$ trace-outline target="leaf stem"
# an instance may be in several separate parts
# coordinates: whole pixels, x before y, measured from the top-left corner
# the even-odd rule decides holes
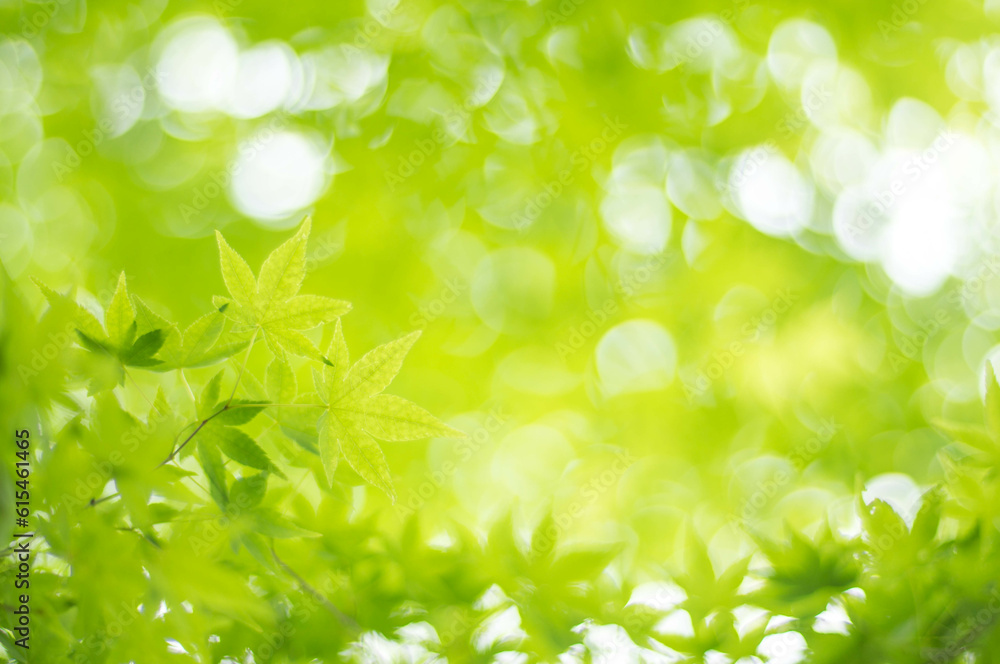
[[[254,344],[256,340],[257,335],[261,328],[258,325],[254,330],[250,340],[245,358],[238,375],[231,394],[226,404],[227,409],[234,398],[246,367]]]
[[[87,508],[91,508],[101,503],[111,500],[115,498],[120,497],[120,491],[115,493],[101,498],[91,498],[87,505]]]
[[[355,629],[359,628],[358,623],[352,618],[344,613],[338,608],[327,598],[307,582],[293,569],[278,556],[272,544],[271,551],[272,555],[279,566],[295,579],[304,590],[311,595],[318,601],[345,626]]]
[[[264,402],[266,403],[249,403],[235,404],[227,406],[226,409],[230,410],[242,408],[263,408],[276,407],[280,408],[299,407],[327,408],[326,404],[287,404]]]
[[[195,436],[199,431],[213,419],[220,415],[231,407],[227,405],[222,408],[201,421],[190,435],[175,449],[171,453],[164,461],[158,464],[157,468],[161,467],[177,456],[180,452]]]
[[[175,449],[171,453],[164,461],[158,464],[157,468],[167,464],[180,453],[183,448],[192,440],[199,431],[213,419],[227,411],[242,408],[290,407],[317,407],[321,408],[326,407],[321,404],[241,404],[232,405],[228,404],[200,422],[192,433]]]
[[[141,387],[125,366],[123,363],[122,369],[125,376],[130,380],[131,380],[137,391],[143,399],[153,410],[162,415],[153,401],[151,401],[143,391]]]
[[[196,428],[178,447],[174,449],[166,459],[157,466],[157,469],[168,463],[177,456],[180,452],[195,436],[199,431],[213,419],[227,410],[240,407],[242,405],[230,406],[233,400],[249,359],[250,354],[257,335],[260,329],[259,325],[255,330],[250,340],[247,352],[233,388],[233,390],[227,402],[223,408],[204,419],[198,424]],[[246,404],[242,406],[250,406],[253,404]]]
[[[178,371],[181,381],[190,397],[195,404],[197,404],[197,400],[189,384],[185,374],[183,368],[179,368]]]
[[[325,408],[324,404],[281,404],[263,403],[231,404],[247,364],[252,347],[260,328],[258,327],[251,338],[247,353],[230,397],[226,404],[220,409],[197,423],[196,427],[184,440],[181,444],[172,450],[168,457],[158,464],[155,468],[160,468],[174,459],[209,422],[228,410],[241,408],[292,407],[302,407]],[[92,507],[100,503],[118,496],[118,493],[99,499],[92,499],[87,506]],[[181,369],[180,376],[191,397],[195,398]],[[178,434],[174,441],[187,429],[196,423],[192,422],[184,427]]]

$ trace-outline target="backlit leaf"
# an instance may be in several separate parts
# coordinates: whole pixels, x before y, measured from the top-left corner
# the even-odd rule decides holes
[[[280,305],[294,296],[298,292],[305,274],[305,253],[311,226],[311,219],[307,217],[294,236],[278,247],[267,257],[262,266],[254,300],[256,308],[263,320],[270,320],[279,313],[275,304]],[[281,306],[279,311],[283,315],[286,308]]]
[[[224,468],[218,448],[206,440],[199,440],[197,444],[199,462],[206,474],[209,484],[209,489],[212,497],[220,507],[224,507],[228,501]]]
[[[330,400],[334,402],[344,400],[357,400],[377,394],[390,384],[401,368],[403,360],[412,346],[420,336],[420,332],[416,331],[374,349],[363,356],[348,372],[342,384],[331,389]]]
[[[276,308],[262,321],[270,327],[285,327],[296,330],[304,330],[313,328],[322,323],[343,315],[350,311],[351,305],[346,301],[313,295],[300,295],[292,298],[279,307]]]
[[[213,413],[213,407],[218,403],[221,387],[221,381],[224,374],[224,369],[214,375],[205,385],[198,399],[197,408],[199,417],[206,418]]]
[[[125,273],[120,273],[117,286],[111,301],[105,314],[105,325],[109,341],[114,347],[122,349],[128,346],[136,333],[135,322],[135,311],[128,296]]]
[[[253,439],[241,430],[232,427],[216,426],[209,425],[205,427],[201,435],[219,448],[229,458],[243,465],[260,470],[268,471],[285,478],[283,473],[273,464],[267,455]]]
[[[132,345],[121,353],[122,364],[133,366],[153,366],[161,362],[152,358],[162,345],[166,336],[166,330],[158,329],[146,333],[136,339]]]
[[[395,502],[395,492],[389,469],[379,445],[368,434],[354,426],[348,426],[332,413],[328,417],[324,433],[330,441],[334,440],[338,442],[343,457],[354,471],[368,482],[388,495]],[[328,468],[325,461],[323,467]],[[327,459],[332,459],[330,454]]]
[[[227,405],[220,402],[213,410],[213,412],[220,413],[213,418],[212,422],[217,425],[238,426],[248,423],[265,408],[267,407],[267,403],[238,399],[234,399],[231,404]]]
[[[333,415],[327,415],[321,421],[319,429],[318,447],[327,482],[331,487],[334,483],[334,477],[340,458],[340,430]]]
[[[222,274],[227,289],[237,305],[249,310],[253,310],[253,299],[257,289],[256,281],[250,268],[244,259],[229,246],[220,232],[216,231],[216,237],[220,255]]]
[[[266,491],[268,474],[265,471],[251,476],[242,478],[234,482],[229,493],[230,501],[240,509],[249,509],[256,506],[263,500]]]
[[[404,399],[392,395],[380,394],[358,403],[366,418],[366,430],[375,437],[387,441],[403,441],[434,437],[464,437],[464,433],[445,425],[427,411]]]

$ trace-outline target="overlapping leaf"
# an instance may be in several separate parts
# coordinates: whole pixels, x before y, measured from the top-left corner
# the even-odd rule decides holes
[[[221,233],[217,233],[223,279],[230,294],[230,298],[215,298],[216,305],[235,323],[247,331],[260,330],[275,355],[281,357],[288,353],[319,360],[320,355],[314,344],[302,332],[347,313],[351,308],[348,302],[315,295],[298,295],[305,273],[306,246],[312,222],[307,218],[295,235],[272,252],[263,263],[257,279],[243,258],[228,245]]]
[[[158,356],[164,363],[157,369],[173,369],[194,368],[207,366],[229,357],[246,347],[251,335],[243,331],[225,330],[227,320],[221,312],[215,310],[200,317],[193,322],[182,332],[174,325],[159,319],[167,328],[166,338]],[[139,320],[160,318],[153,313],[137,298],[133,298]]]
[[[199,434],[202,442],[219,450],[232,460],[245,466],[259,470],[270,472],[281,477],[285,477],[284,473],[274,464],[263,449],[247,434],[238,428],[209,423]]]
[[[163,325],[150,325],[152,319],[146,314],[151,313],[143,304],[144,319],[141,326],[127,290],[126,276],[121,273],[112,299],[105,313],[103,327],[92,314],[74,301],[36,281],[52,307],[66,307],[70,309],[80,344],[92,352],[105,354],[115,358],[124,366],[152,367],[163,363],[154,357],[167,339],[168,328],[162,318],[156,317]]]
[[[204,387],[196,402],[196,409],[198,417],[207,423],[199,433],[199,446],[208,445],[212,451],[200,452],[199,456],[207,473],[213,473],[215,454],[220,451],[233,460],[245,466],[284,477],[283,473],[273,464],[268,456],[248,434],[236,427],[250,422],[267,404],[234,400],[220,401],[221,385],[224,372],[220,370]],[[214,487],[214,479],[212,485],[220,494],[224,492],[224,487]]]
[[[338,319],[327,352],[329,363],[320,371],[313,371],[319,397],[328,408],[319,421],[319,451],[328,480],[332,485],[333,477],[341,457],[364,479],[395,499],[393,484],[384,455],[375,438],[388,441],[412,440],[436,436],[463,437],[463,433],[447,426],[425,410],[402,398],[381,393],[398,373],[406,355],[419,336],[418,331],[373,349],[349,368],[349,354]]]

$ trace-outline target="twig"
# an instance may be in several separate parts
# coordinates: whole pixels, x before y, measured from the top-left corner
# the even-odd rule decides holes
[[[240,383],[254,345],[257,335],[261,328],[256,327],[250,340],[245,358],[238,375],[231,394],[225,406],[228,408],[235,396],[237,390]]]
[[[154,401],[151,401],[143,391],[141,387],[125,366],[123,363],[122,369],[125,376],[131,381],[142,398],[151,408],[161,415],[163,415],[156,406]]]
[[[208,422],[226,410],[225,408],[224,408],[200,422],[195,430],[183,441],[181,445],[174,449],[166,459],[156,467],[159,468],[168,463],[177,456],[180,452],[194,437]]]
[[[190,397],[195,404],[197,404],[197,399],[194,394],[189,384],[185,374],[183,368],[179,368],[178,371],[181,381]]]
[[[97,499],[93,498],[88,502],[88,507],[93,507],[101,503],[111,500],[120,496],[119,492]]]
[[[271,552],[276,562],[281,567],[300,584],[301,587],[318,601],[345,626],[355,629],[359,628],[358,623],[352,618],[344,613],[339,609],[323,595],[314,588],[278,556],[272,545]]]

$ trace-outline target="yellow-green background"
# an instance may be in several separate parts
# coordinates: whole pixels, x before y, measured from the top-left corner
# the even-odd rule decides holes
[[[608,574],[623,585],[670,580],[684,569],[683,543],[697,531],[718,571],[758,547],[732,519],[778,472],[789,478],[750,517],[751,530],[781,540],[786,525],[815,536],[825,522],[844,539],[857,534],[857,494],[868,482],[909,510],[921,491],[945,479],[937,454],[947,441],[930,426],[938,417],[979,423],[983,369],[997,338],[995,276],[990,270],[997,214],[980,200],[962,228],[965,250],[931,292],[912,292],[888,276],[878,261],[863,262],[845,251],[829,226],[838,192],[817,184],[809,225],[789,237],[769,236],[718,203],[733,157],[767,141],[812,183],[822,137],[848,127],[882,151],[890,150],[889,114],[905,97],[920,102],[984,150],[986,188],[996,179],[996,131],[989,117],[997,15],[979,2],[884,2],[562,2],[435,2],[404,0],[379,24],[379,7],[358,2],[66,2],[0,2],[0,257],[32,311],[46,307],[30,276],[106,307],[121,270],[131,290],[168,319],[185,325],[211,308],[211,296],[224,292],[213,231],[219,229],[254,269],[307,213],[314,221],[304,291],[349,300],[355,308],[342,322],[353,357],[419,326],[425,331],[391,389],[471,434],[476,446],[449,440],[384,445],[400,499],[394,506],[371,488],[355,490],[344,524],[364,521],[380,533],[374,572],[392,592],[350,595],[363,630],[325,642],[321,624],[295,634],[303,642],[274,661],[333,661],[364,630],[393,634],[409,601],[417,613],[473,604],[427,564],[401,572],[409,551],[448,551],[458,525],[481,535],[510,512],[516,537],[525,538],[546,514],[565,515],[575,502],[585,507],[558,529],[565,544],[621,546]],[[261,117],[238,119],[223,110],[188,112],[172,107],[155,83],[145,88],[141,115],[123,135],[90,141],[95,149],[61,177],[51,166],[88,137],[117,98],[101,90],[100,78],[126,64],[140,77],[154,72],[169,36],[192,21],[217,24],[243,49],[278,39],[299,55],[346,46],[315,75],[336,81],[350,67],[381,63],[386,72],[362,97],[305,109],[300,97]],[[256,219],[236,209],[226,188],[191,215],[182,208],[237,156],[239,142],[274,121],[325,143],[326,182],[317,198],[276,219]],[[780,84],[766,55],[776,27],[795,18],[827,33],[837,47],[831,65],[851,70],[865,88],[838,89],[827,103],[843,110],[833,124],[818,124],[802,113],[801,89]],[[629,202],[638,182],[670,212],[669,232],[661,249],[635,251],[610,231],[602,206],[617,177]],[[677,23],[700,16],[723,22],[725,35],[709,40],[711,54],[729,39],[738,51],[712,61],[672,62],[661,50]],[[668,192],[672,159],[694,150],[713,173],[706,188],[681,194],[712,211],[693,221]],[[599,343],[636,318],[673,349],[661,357],[632,338],[614,347],[632,360],[600,360]],[[574,169],[570,184],[525,228],[502,227],[565,168]],[[326,571],[352,569],[363,554],[320,555],[324,545],[305,539],[295,554],[318,580]],[[503,77],[499,91],[460,115],[464,131],[438,139],[450,113],[476,94],[484,65]],[[81,544],[72,568],[84,591],[116,597],[113,576],[88,584],[87,560],[104,556],[101,539]],[[5,369],[10,421],[38,416],[10,358]],[[151,375],[117,391],[122,402],[140,412],[139,388],[181,390],[174,377]],[[547,662],[569,645],[537,627],[523,650]],[[598,137],[610,118],[625,128],[577,170],[572,154]],[[734,342],[740,352],[706,390],[691,391],[700,373],[721,363]],[[413,175],[393,183],[387,176],[422,145],[432,145]],[[521,620],[551,601],[541,595],[523,601]],[[422,526],[416,544],[403,529],[414,511]],[[598,321],[569,353],[564,346],[595,316]],[[249,368],[261,376],[270,356],[259,350]],[[862,661],[899,662],[887,650]],[[945,322],[910,344],[935,316]],[[340,537],[362,537],[354,526],[340,524]],[[67,560],[39,562],[68,575]],[[165,630],[146,661],[159,661]],[[40,12],[47,16],[36,31],[24,26]],[[305,493],[315,509],[323,499],[318,490]],[[199,645],[215,627],[189,635]],[[502,557],[487,545],[483,560]]]

